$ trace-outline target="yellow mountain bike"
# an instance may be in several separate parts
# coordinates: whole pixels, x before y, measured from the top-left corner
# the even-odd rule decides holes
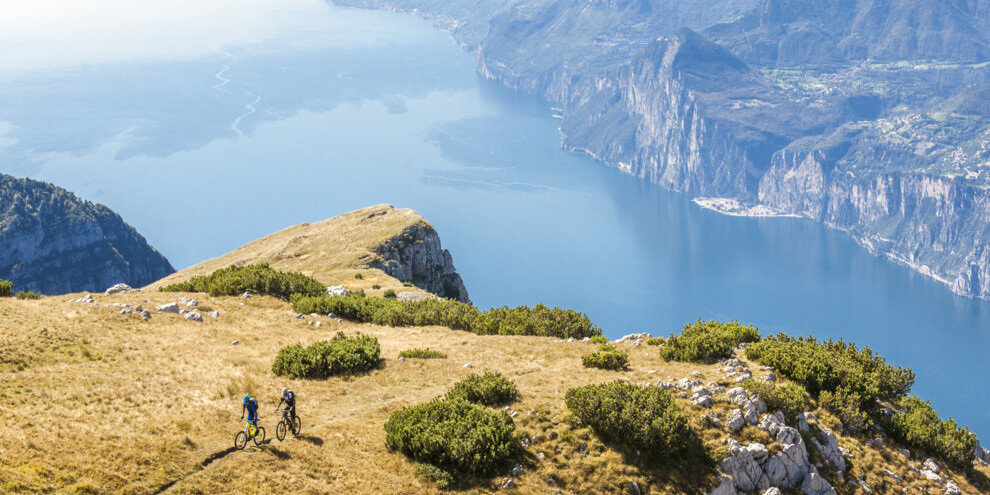
[[[235,447],[240,450],[243,450],[246,446],[249,438],[253,439],[255,445],[260,446],[264,441],[266,433],[264,427],[260,427],[255,428],[250,422],[245,422],[244,430],[237,433],[235,437]]]

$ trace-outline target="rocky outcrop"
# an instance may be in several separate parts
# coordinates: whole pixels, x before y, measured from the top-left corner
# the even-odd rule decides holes
[[[411,282],[421,288],[439,296],[465,302],[469,301],[468,292],[460,276],[456,273],[450,252],[442,248],[438,234],[430,225],[423,222],[404,229],[401,234],[388,240],[377,247],[376,252],[380,258],[369,263],[370,267],[380,269],[390,276],[404,282]]]
[[[151,247],[141,235],[107,207],[79,199],[70,192],[47,183],[0,174],[0,278],[12,281],[16,290],[34,290],[48,295],[87,291],[96,292],[118,283],[139,287],[159,279],[175,271],[165,257]]]

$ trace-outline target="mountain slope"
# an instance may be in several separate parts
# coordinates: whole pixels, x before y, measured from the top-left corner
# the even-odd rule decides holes
[[[758,6],[737,21],[713,26],[705,31],[705,35],[727,47],[748,62],[765,66],[826,65],[870,59],[885,62],[908,60],[935,60],[959,63],[980,63],[990,58],[990,40],[982,27],[986,22],[986,1],[948,0],[934,2],[919,0],[900,1],[876,0],[762,0]]]
[[[206,274],[227,266],[266,263],[279,270],[303,273],[329,285],[344,285],[355,290],[362,289],[375,292],[387,290],[404,291],[404,282],[410,282],[431,293],[465,302],[469,300],[467,291],[460,277],[456,272],[449,252],[442,249],[438,235],[431,225],[412,210],[395,208],[389,205],[379,205],[361,209],[313,224],[299,224],[254,241],[226,255],[200,263],[151,284],[154,288]],[[379,285],[381,289],[372,289],[372,285]]]
[[[16,290],[31,290],[49,294],[58,294],[83,291],[101,291],[114,284],[123,282],[133,286],[141,286],[174,272],[170,263],[118,215],[105,206],[82,200],[69,192],[47,183],[0,174],[0,279],[12,280]]]

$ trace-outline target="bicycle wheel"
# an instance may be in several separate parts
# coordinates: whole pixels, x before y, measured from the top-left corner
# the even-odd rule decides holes
[[[276,428],[276,435],[279,441],[283,441],[285,437],[287,428],[284,420],[279,422]]]
[[[256,445],[260,446],[264,442],[266,433],[264,427],[257,427],[257,432],[253,440]]]
[[[301,422],[300,417],[296,416],[293,421],[292,428],[292,432],[294,436],[299,436],[301,431]]]
[[[246,447],[248,439],[246,432],[241,431],[236,434],[235,439],[235,446],[237,449],[242,450]]]

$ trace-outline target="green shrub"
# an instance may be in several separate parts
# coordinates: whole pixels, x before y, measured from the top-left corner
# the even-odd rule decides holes
[[[453,487],[455,480],[451,474],[431,464],[426,463],[422,463],[417,466],[416,475],[426,480],[434,483],[438,489],[445,490]]]
[[[873,423],[866,411],[863,409],[864,405],[863,401],[859,394],[852,392],[845,392],[840,389],[835,392],[823,391],[819,394],[819,405],[835,415],[842,423],[844,428],[852,433],[861,433],[871,426]]]
[[[589,338],[589,342],[593,344],[608,344],[609,342],[607,338],[603,336],[600,335]]]
[[[398,297],[397,296],[396,292],[392,289],[388,289],[384,291],[383,297],[389,299],[395,299]]]
[[[579,339],[601,335],[601,329],[593,325],[588,317],[582,313],[570,309],[552,308],[542,304],[538,304],[534,307],[520,306],[514,308],[504,307],[495,308],[483,313],[479,313],[477,317],[472,323],[472,331],[480,335],[529,335]]]
[[[497,372],[486,372],[482,375],[473,374],[455,384],[447,394],[448,398],[460,398],[472,403],[488,406],[499,406],[508,404],[516,400],[518,393],[516,386],[510,379]]]
[[[601,344],[597,351],[582,356],[582,362],[584,367],[589,368],[597,368],[611,370],[620,370],[625,369],[628,363],[628,354],[624,351],[620,350],[609,344]]]
[[[835,392],[841,391],[845,394],[857,394],[868,408],[878,399],[893,399],[904,396],[909,390],[914,380],[914,374],[911,370],[887,365],[883,357],[876,355],[868,348],[858,349],[854,344],[830,340],[820,342],[813,338],[791,337],[783,333],[746,346],[746,357],[777,370],[781,375],[804,385],[812,395],[817,397],[823,391]]]
[[[210,275],[194,277],[188,281],[169,285],[161,288],[161,292],[203,292],[215,296],[234,296],[249,291],[254,294],[268,295],[288,300],[293,293],[314,297],[326,294],[326,286],[317,280],[297,273],[276,271],[266,264],[244,266],[232,266],[214,271]]]
[[[13,295],[12,287],[12,282],[4,280],[0,280],[0,297],[12,297]]]
[[[953,419],[942,420],[932,408],[929,402],[912,396],[901,399],[900,404],[904,411],[895,413],[885,426],[889,435],[904,444],[923,451],[933,457],[961,469],[971,469],[975,456],[976,436],[966,428],[960,428]]]
[[[515,308],[497,308],[483,313],[469,303],[463,303],[450,299],[433,298],[421,301],[405,303],[389,298],[368,298],[351,293],[345,297],[311,297],[296,295],[290,298],[296,312],[305,314],[314,313],[325,314],[334,313],[348,320],[398,327],[409,326],[444,326],[452,329],[471,331],[478,334],[525,335],[548,336],[563,338],[581,338],[601,335],[601,329],[591,324],[587,316],[576,311],[551,308],[541,304],[533,308],[522,306]]]
[[[800,386],[792,384],[783,385],[770,382],[751,380],[747,380],[739,384],[751,394],[758,394],[765,402],[769,411],[783,411],[788,418],[796,418],[798,414],[806,410],[805,389]]]
[[[359,273],[358,273],[354,275],[354,278],[359,280],[363,279],[363,274]]]
[[[377,290],[381,289],[381,285],[379,284],[374,284],[372,287],[373,290]]]
[[[26,292],[24,291],[18,291],[15,296],[17,299],[24,300],[36,300],[41,298],[41,294],[31,291]]]
[[[668,340],[662,337],[653,337],[655,338],[651,338],[646,341],[646,345],[654,346],[665,345],[667,341]]]
[[[372,369],[379,364],[380,348],[377,339],[369,336],[346,337],[341,331],[329,341],[319,341],[306,348],[298,344],[281,348],[272,366],[272,370],[275,375],[302,378],[321,379],[337,375],[358,373]]]
[[[390,450],[397,450],[421,463],[430,464],[447,473],[480,476],[494,475],[521,452],[521,446],[515,436],[515,426],[511,418],[503,411],[496,412],[476,406],[462,399],[438,398],[430,402],[394,412],[385,425],[386,447]]]
[[[427,349],[422,349],[416,348],[403,351],[399,354],[399,357],[407,358],[430,359],[443,359],[447,358],[447,355],[440,352]]]
[[[694,440],[686,418],[679,409],[669,393],[658,387],[642,387],[619,380],[610,383],[589,385],[568,390],[565,397],[567,408],[579,422],[590,427],[602,441],[621,451],[628,453],[638,450],[643,454],[658,459],[676,459],[688,450]]]
[[[404,282],[403,285],[405,287],[414,287],[414,284],[411,282]]]
[[[731,357],[736,346],[744,342],[756,342],[760,340],[759,332],[756,327],[740,325],[735,319],[727,323],[711,320],[704,322],[699,319],[695,323],[686,325],[679,336],[671,334],[660,356],[666,361],[699,362],[707,362]]]

